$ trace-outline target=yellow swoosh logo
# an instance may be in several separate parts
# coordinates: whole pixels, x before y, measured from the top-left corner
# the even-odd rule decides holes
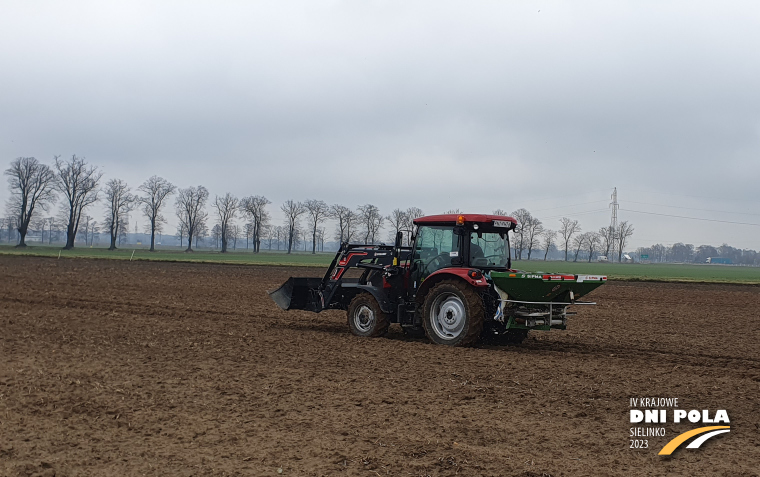
[[[678,435],[662,448],[658,455],[670,455],[683,443],[687,440],[695,436],[709,431],[721,429],[730,429],[730,426],[708,426],[691,430]]]

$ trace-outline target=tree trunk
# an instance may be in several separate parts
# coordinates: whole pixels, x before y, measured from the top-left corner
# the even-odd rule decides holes
[[[74,248],[75,233],[72,226],[67,227],[67,240],[64,249],[70,249]]]
[[[192,248],[192,244],[193,232],[188,232],[188,246],[185,252],[193,252]]]
[[[312,254],[315,254],[316,250],[316,226],[313,230],[313,234],[312,239],[313,237],[312,244]]]
[[[152,252],[155,251],[155,220],[151,218],[151,239],[149,252],[150,251]]]
[[[28,229],[28,222],[25,226],[23,223],[17,229],[17,230],[19,234],[19,241],[16,246],[17,247],[22,248],[27,246],[25,242],[25,236],[27,235]]]
[[[221,249],[221,253],[226,253],[227,251],[227,241],[226,234],[222,234],[221,239],[221,243],[222,247]]]

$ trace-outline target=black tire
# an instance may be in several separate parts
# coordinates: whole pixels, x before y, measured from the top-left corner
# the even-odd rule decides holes
[[[383,313],[374,297],[369,293],[358,293],[351,301],[348,308],[347,313],[348,324],[351,331],[354,335],[364,337],[380,337],[387,333],[390,323],[389,315]]]
[[[485,312],[482,299],[473,287],[458,280],[445,280],[433,286],[425,298],[423,309],[423,323],[427,336],[433,343],[452,346],[467,346],[477,342],[483,329]]]

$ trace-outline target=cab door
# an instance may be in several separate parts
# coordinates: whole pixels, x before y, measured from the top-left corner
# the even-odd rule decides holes
[[[413,248],[410,272],[410,286],[415,290],[431,274],[438,270],[449,267],[458,266],[462,263],[463,251],[463,235],[455,231],[453,226],[420,226],[416,235]]]

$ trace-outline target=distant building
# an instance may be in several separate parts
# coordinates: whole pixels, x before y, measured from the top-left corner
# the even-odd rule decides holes
[[[732,262],[730,258],[715,257],[710,257],[706,259],[706,263],[711,264],[732,264]]]

